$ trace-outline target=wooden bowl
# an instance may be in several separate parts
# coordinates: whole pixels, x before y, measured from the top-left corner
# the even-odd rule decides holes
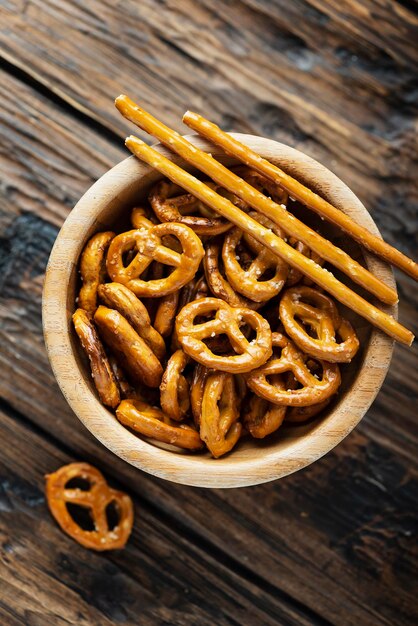
[[[265,440],[245,439],[228,455],[214,461],[208,453],[191,454],[171,451],[137,436],[121,425],[112,413],[99,402],[89,370],[72,327],[71,316],[75,308],[78,258],[85,243],[95,232],[112,229],[120,231],[129,225],[129,209],[145,198],[151,185],[162,176],[131,156],[116,166],[99,179],[81,198],[63,225],[52,250],[47,268],[43,296],[43,323],[47,352],[58,383],[69,404],[83,424],[108,448],[127,462],[149,473],[175,482],[194,486],[223,488],[249,486],[277,479],[305,467],[328,452],[344,439],[363,417],[381,387],[391,360],[393,340],[346,310],[361,339],[362,349],[351,364],[342,367],[343,384],[337,398],[319,418],[301,426],[284,426]],[[376,226],[364,206],[348,187],[325,167],[293,148],[271,140],[237,133],[237,138],[320,194],[375,234],[379,234]],[[393,288],[395,284],[390,266],[368,254],[362,255],[358,246],[323,222],[322,231],[364,262],[369,269]],[[228,166],[237,163],[193,134],[189,139],[197,146],[211,153]],[[183,160],[159,146],[159,150],[187,169]],[[396,307],[384,307],[387,312],[396,315]]]

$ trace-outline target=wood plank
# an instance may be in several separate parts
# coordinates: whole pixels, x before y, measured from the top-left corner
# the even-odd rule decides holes
[[[179,131],[181,115],[186,107],[194,108],[230,129],[268,136],[294,145],[329,166],[369,205],[390,240],[412,254],[414,250],[413,216],[414,178],[409,159],[417,159],[414,125],[416,106],[414,95],[418,17],[395,1],[383,3],[378,0],[315,1],[253,0],[219,4],[213,0],[158,3],[154,0],[117,2],[50,0],[45,2],[10,0],[0,11],[0,41],[4,58],[50,90],[68,104],[122,136],[132,129],[115,112],[112,99],[122,90],[139,99],[144,106],[156,111]],[[400,204],[404,210],[393,212]]]
[[[256,488],[228,491],[204,491],[170,484],[137,472],[103,449],[79,424],[61,396],[48,366],[42,340],[39,316],[42,275],[56,230],[47,219],[60,220],[67,210],[59,196],[59,184],[51,188],[48,212],[43,217],[26,213],[24,198],[6,206],[0,233],[3,242],[10,246],[23,241],[3,263],[0,319],[1,335],[0,366],[11,373],[1,380],[0,395],[8,405],[22,412],[51,442],[58,463],[64,445],[69,456],[91,461],[134,493],[150,513],[150,526],[161,517],[170,521],[177,540],[193,546],[204,555],[214,554],[218,564],[242,580],[244,589],[251,584],[291,614],[295,611],[311,623],[360,624],[412,623],[415,612],[414,594],[410,583],[417,571],[411,550],[417,519],[410,515],[416,501],[416,464],[408,437],[411,411],[404,401],[397,409],[397,421],[389,409],[381,416],[379,408],[372,410],[359,428],[332,453],[306,470],[278,482]],[[44,116],[52,117],[57,127],[72,128],[65,151],[73,153],[72,136],[84,138],[87,152],[86,162],[80,149],[68,170],[69,196],[77,199],[80,171],[88,172],[89,159],[94,157],[95,133],[38,97],[33,90],[5,76],[6,91],[17,93],[23,110],[30,104],[33,108],[33,125],[26,133],[27,153],[36,153],[36,145],[45,123]],[[399,405],[398,384],[402,379],[408,393],[417,393],[410,376],[412,353],[400,350],[381,399]],[[30,197],[38,197],[37,178],[25,178],[25,154],[17,154],[13,164],[16,180],[25,179]],[[41,454],[33,458],[41,472],[54,470]],[[386,422],[381,441],[374,441],[375,428],[373,421]],[[103,141],[102,158],[112,158],[114,147]],[[21,454],[15,454],[12,445],[13,462],[19,465]],[[412,300],[408,299],[406,313],[412,316]],[[221,575],[218,570],[215,585]]]
[[[256,623],[311,624],[304,616],[281,607],[281,603],[263,590],[239,577],[176,531],[170,520],[163,516],[158,517],[142,498],[134,493],[136,523],[127,547],[122,551],[99,554],[83,549],[62,533],[49,514],[44,499],[44,473],[75,459],[17,421],[0,413],[0,437],[10,445],[0,461],[0,502],[2,513],[0,528],[1,561],[0,574],[3,604],[19,607],[21,617],[37,615],[46,623],[67,623],[82,626],[94,623],[109,624],[122,622],[128,624],[229,624]],[[35,624],[36,620],[28,619],[25,624]]]

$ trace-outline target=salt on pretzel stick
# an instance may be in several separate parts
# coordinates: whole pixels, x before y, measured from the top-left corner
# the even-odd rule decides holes
[[[135,136],[131,136],[126,139],[126,145],[137,157],[204,202],[219,214],[228,219],[286,261],[293,267],[297,268],[341,302],[395,339],[410,346],[414,338],[413,334],[390,316],[369,303],[333,276],[331,273],[297,251],[268,229],[236,207],[228,200],[215,192],[195,177],[178,166]]]
[[[353,280],[375,295],[385,303],[394,304],[398,300],[396,291],[386,285],[346,253],[287,212],[286,208],[278,204],[258,191],[209,155],[196,147],[139,107],[126,96],[119,96],[115,102],[117,108],[124,116],[144,130],[148,132],[217,182],[279,225],[290,235],[305,243],[312,250],[344,272]]]
[[[390,263],[398,267],[418,281],[418,264],[356,222],[346,214],[331,204],[275,165],[263,158],[255,152],[223,131],[216,125],[194,112],[187,111],[182,119],[184,123],[212,143],[220,147],[228,154],[236,158],[277,184],[284,189],[292,196],[327,220],[338,226],[360,244],[373,253]]]

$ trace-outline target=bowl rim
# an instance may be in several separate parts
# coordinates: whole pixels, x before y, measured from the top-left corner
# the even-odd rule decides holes
[[[132,185],[153,170],[132,156],[110,169],[85,192],[66,219],[53,246],[46,270],[42,301],[42,316],[46,350],[57,382],[68,403],[80,420],[99,441],[115,454],[134,466],[160,478],[191,486],[224,488],[251,486],[278,479],[309,465],[330,451],[348,435],[364,416],[383,383],[390,364],[394,341],[376,328],[372,328],[369,340],[364,352],[362,365],[356,377],[355,394],[350,393],[351,403],[344,397],[335,409],[309,433],[281,449],[262,450],[253,458],[235,458],[233,454],[216,460],[189,454],[177,454],[154,445],[130,432],[101,404],[80,373],[71,341],[71,314],[74,309],[67,296],[68,285],[77,266],[79,253],[84,241],[80,234],[91,230],[100,220],[104,202],[121,197],[127,185]],[[327,195],[338,196],[344,205],[344,210],[353,215],[375,234],[381,236],[370,215],[355,194],[333,173],[315,160],[294,148],[270,139],[237,133],[230,133],[237,139],[252,146],[263,156],[278,161],[283,168],[292,172],[303,166],[305,178],[314,178],[322,187]],[[376,257],[363,251],[367,267],[392,287],[396,287],[391,267]],[[222,157],[223,152],[196,135],[185,135],[193,144],[217,157]],[[157,143],[156,148],[175,162],[184,166],[183,160]],[[384,306],[384,310],[397,317],[397,306]]]

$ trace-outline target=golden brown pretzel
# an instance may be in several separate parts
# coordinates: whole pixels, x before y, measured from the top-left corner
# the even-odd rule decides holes
[[[187,193],[179,186],[167,180],[162,180],[153,187],[149,195],[149,201],[155,213],[161,222],[176,222],[184,224],[191,228],[199,235],[216,235],[224,232],[230,229],[232,225],[227,221],[214,215],[210,216],[206,210],[206,216],[198,215],[191,215],[191,213],[199,213],[204,206],[195,196]],[[219,192],[220,186],[213,183],[208,183],[208,186]],[[237,198],[236,204],[242,204]],[[231,194],[231,199],[236,197]]]
[[[235,387],[234,378],[232,374],[224,372],[216,372],[209,375],[205,383],[201,408],[200,427],[200,436],[214,457],[217,458],[229,452],[236,444],[241,434],[242,426],[238,421],[239,415],[239,402]]]
[[[273,200],[275,202],[284,206],[286,206],[288,199],[288,193],[276,183],[270,180],[265,176],[247,166],[240,166],[231,169],[235,174],[239,176],[257,190]]]
[[[106,277],[106,253],[112,240],[116,236],[114,232],[108,231],[95,234],[86,244],[81,255],[80,266],[80,273],[83,283],[78,296],[78,306],[93,315],[97,307],[97,289],[100,284],[103,283]]]
[[[247,407],[243,417],[243,423],[245,427],[254,438],[262,438],[276,431],[281,425],[285,417],[288,407],[275,405],[254,394],[250,398]],[[281,376],[272,377],[274,386],[284,391],[285,387]]]
[[[313,357],[331,362],[350,362],[359,347],[359,341],[355,332],[349,321],[341,317],[335,304],[330,297],[313,288],[305,286],[296,286],[285,291],[281,299],[279,308],[280,318],[287,333],[301,350]],[[304,327],[314,332],[316,336],[311,336]],[[339,336],[341,342],[336,341]]]
[[[160,297],[176,291],[192,279],[195,274],[204,255],[204,249],[198,236],[187,226],[177,223],[164,223],[148,227],[145,225],[138,229],[129,231],[116,236],[110,245],[107,257],[107,269],[112,281],[123,283],[133,291],[137,296]],[[174,268],[168,276],[155,280],[144,280],[140,278],[143,273],[154,260]],[[172,235],[179,239],[183,251],[181,254],[163,244],[161,238],[167,235]],[[134,249],[137,253],[130,263],[125,267],[123,261],[124,254]]]
[[[144,224],[144,217],[147,221],[149,226],[153,225],[158,223],[158,221],[152,213],[152,211],[147,211],[146,207],[138,206],[132,209],[131,216],[131,223],[133,228],[137,229],[141,228]]]
[[[204,298],[187,304],[178,314],[176,322],[176,332],[178,340],[186,353],[200,363],[210,368],[235,373],[247,372],[265,362],[271,353],[271,332],[268,323],[257,313],[247,308],[236,308],[232,307],[222,300],[215,298]],[[213,338],[221,334],[226,334],[230,341],[232,348],[236,353],[232,356],[221,356],[214,354],[204,342],[205,339]],[[256,332],[256,338],[249,342],[241,331],[239,326],[247,324]],[[215,313],[215,319],[195,325],[195,318],[199,316],[206,316]]]
[[[127,494],[109,487],[104,477],[97,469],[86,463],[73,463],[62,467],[55,472],[46,476],[46,496],[49,508],[53,516],[63,531],[84,547],[100,551],[124,548],[132,529],[134,514],[132,500]],[[86,530],[80,527],[71,516],[67,506],[69,504],[77,505],[87,509],[94,526],[94,530]],[[106,508],[113,503],[118,513],[118,522],[111,530],[109,527],[106,515]],[[69,482],[76,479],[88,482],[91,487],[87,490],[75,487],[66,487]]]
[[[277,295],[282,289],[288,275],[288,265],[264,246],[238,228],[234,228],[225,236],[222,252],[222,258],[228,282],[236,291],[257,302],[263,302]],[[256,255],[251,261],[249,267],[243,268],[237,248],[243,238]],[[270,229],[275,225],[266,218],[255,213],[249,215]],[[274,272],[273,278],[263,279],[263,274],[268,270]],[[266,221],[272,224],[267,226]]]
[[[331,401],[331,397],[319,403],[310,406],[304,407],[289,407],[286,414],[285,421],[291,423],[301,423],[306,421],[319,414]]]
[[[124,425],[147,437],[177,446],[184,449],[197,450],[201,449],[203,445],[201,440],[197,431],[189,425],[173,421],[159,409],[137,400],[123,400],[116,410],[116,415],[119,421]]]
[[[178,305],[180,292],[178,291],[162,297],[159,301],[154,320],[154,327],[163,337],[167,337],[172,334]]]
[[[150,387],[158,387],[163,373],[163,369],[159,360],[146,342],[139,335],[124,317],[117,311],[103,306],[99,306],[94,317],[95,322],[104,341],[116,355],[120,362],[126,364],[126,370],[132,380],[136,383],[143,383]]]
[[[313,251],[304,243],[295,239],[294,237],[290,237],[287,242],[296,250],[305,256],[312,259],[315,263],[321,266],[324,264],[325,260],[320,257],[315,251]],[[302,281],[306,285],[311,285],[312,281],[308,278],[303,276],[302,272],[294,267],[289,268],[288,276],[286,282],[286,287],[291,287]]]
[[[290,340],[280,333],[273,333],[273,346],[280,349],[280,356],[273,355],[271,359],[263,366],[247,374],[246,379],[247,384],[256,394],[272,403],[282,406],[309,406],[327,399],[337,391],[341,381],[339,369],[336,364],[319,361],[322,368],[321,376],[311,373],[308,362],[309,357],[301,352]],[[282,374],[292,371],[294,378],[303,386],[297,390],[290,387],[283,389],[283,386],[269,382],[268,378],[274,376]]]
[[[188,362],[188,358],[182,350],[177,350],[170,358],[165,369],[160,386],[160,400],[162,410],[172,419],[179,421],[183,420],[186,416],[190,408],[189,389],[189,385],[182,373]]]
[[[145,341],[156,356],[160,360],[164,358],[166,352],[166,348],[164,340],[158,331],[152,327],[149,315],[147,309],[131,290],[122,284],[113,282],[100,285],[98,291],[100,300],[109,308],[116,309],[129,323],[138,334]]]
[[[222,299],[232,306],[255,308],[260,305],[251,300],[240,295],[234,290],[226,278],[222,275],[219,264],[220,260],[220,256],[221,244],[219,240],[214,239],[207,244],[205,256],[203,262],[206,281],[212,293],[217,297]]]
[[[114,408],[119,404],[120,396],[118,387],[107,357],[94,325],[89,314],[80,308],[75,311],[72,317],[75,329],[80,341],[82,347],[89,359],[93,380],[99,395],[101,401],[106,405]]]
[[[200,425],[201,411],[204,389],[206,381],[209,375],[214,372],[214,371],[207,368],[198,362],[194,367],[190,388],[190,400],[191,408],[195,424],[198,428]]]

